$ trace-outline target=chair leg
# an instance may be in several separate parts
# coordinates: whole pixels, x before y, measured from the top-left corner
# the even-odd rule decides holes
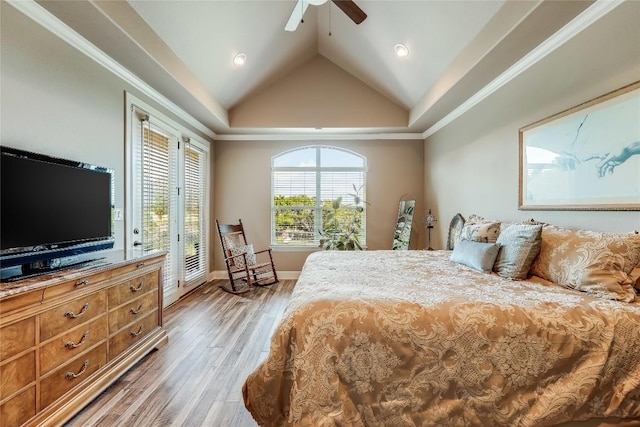
[[[257,279],[253,282],[253,286],[261,286],[259,287],[269,286],[278,283],[277,277],[275,277],[274,273],[276,272],[271,271],[270,273],[272,273],[272,277],[268,277],[261,279]],[[256,275],[269,273],[269,271],[265,271],[261,273],[259,272],[254,274]]]
[[[247,270],[245,266],[245,273],[246,281],[238,286],[236,285],[236,281],[240,280],[242,282],[243,278],[234,278],[232,273],[228,268],[229,284],[222,284],[218,287],[229,293],[236,295],[242,294],[250,291],[252,283]]]
[[[224,284],[219,285],[219,288],[227,292],[232,294],[237,295],[243,294],[250,291],[251,287],[245,284],[241,286],[235,286],[232,282],[231,286]]]
[[[279,282],[276,269],[274,264],[272,256],[271,251],[269,251],[269,254],[271,265],[272,270],[274,277],[275,284]]]
[[[271,252],[269,249],[268,253],[270,258],[271,269],[270,271],[266,270],[262,272],[258,272],[252,269],[254,278],[254,285],[259,286],[269,286],[275,284],[279,282],[276,271]],[[265,274],[270,273],[272,277],[270,278],[268,277],[264,279],[259,279],[256,277],[260,274]]]

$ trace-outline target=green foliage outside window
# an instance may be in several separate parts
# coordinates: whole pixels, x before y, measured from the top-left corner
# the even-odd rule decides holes
[[[276,242],[280,243],[311,244],[318,244],[325,249],[342,250],[351,250],[362,249],[360,240],[363,233],[362,227],[364,214],[363,202],[358,194],[352,194],[354,201],[353,205],[344,204],[341,197],[334,200],[323,200],[321,212],[321,230],[318,230],[320,239],[316,237],[315,216],[317,211],[316,198],[305,195],[285,196],[279,195],[274,197],[276,234]]]
[[[327,250],[362,250],[360,239],[363,233],[362,225],[362,221],[364,210],[363,201],[359,194],[359,189],[353,186],[355,194],[351,194],[354,201],[352,206],[344,206],[342,202],[342,197],[338,197],[331,202],[331,207],[325,215],[325,210],[323,210],[323,231],[321,232],[320,247]]]

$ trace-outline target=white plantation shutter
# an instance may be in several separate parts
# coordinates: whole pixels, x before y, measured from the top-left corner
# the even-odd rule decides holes
[[[317,173],[314,168],[310,170],[291,170],[285,168],[273,172],[272,179],[273,183],[272,190],[275,197],[273,201],[274,211],[273,215],[275,223],[272,229],[272,244],[280,237],[283,243],[313,244],[319,240],[317,232],[318,226],[315,216],[317,209],[316,197],[318,193],[317,183]],[[282,215],[288,211],[294,215]],[[307,196],[295,198],[290,196]],[[289,201],[282,198],[288,197]]]
[[[148,127],[144,129],[142,163],[143,169],[143,216],[142,241],[144,250],[163,250],[168,252],[163,275],[163,292],[165,303],[175,302],[178,282],[177,254],[178,216],[177,178],[178,170],[178,136],[168,128],[149,123]]]
[[[178,171],[178,139],[177,132],[169,126],[152,118],[141,110],[132,109],[133,141],[132,170],[133,182],[132,197],[134,201],[133,221],[135,228],[134,235],[135,245],[145,251],[162,250],[168,252],[163,268],[163,300],[165,306],[176,300],[179,276],[178,265],[178,200],[177,193]]]
[[[185,144],[184,177],[185,200],[184,227],[185,279],[188,284],[206,282],[207,229],[207,192],[206,179],[208,172],[208,154],[205,148],[189,142]]]
[[[208,274],[209,244],[208,237],[209,223],[209,145],[183,126],[128,93],[127,102],[131,112],[127,117],[127,127],[130,131],[127,140],[127,188],[126,249],[160,250],[166,251],[167,256],[163,271],[163,307],[169,305],[188,292],[188,286],[205,283]]]
[[[272,221],[271,244],[279,244],[318,245],[322,228],[322,211],[329,201],[341,197],[344,209],[354,209],[354,187],[359,190],[360,196],[364,198],[366,177],[366,158],[355,153],[335,147],[319,146],[311,146],[282,153],[272,158]],[[362,245],[366,245],[366,209],[362,213],[362,233],[359,239]]]

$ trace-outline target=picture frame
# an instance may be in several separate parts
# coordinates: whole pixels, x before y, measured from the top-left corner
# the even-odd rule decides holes
[[[519,210],[640,210],[640,80],[629,85],[519,129]]]

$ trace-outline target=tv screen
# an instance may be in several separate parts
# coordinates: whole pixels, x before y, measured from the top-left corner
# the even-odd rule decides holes
[[[55,158],[2,146],[0,165],[0,259],[1,267],[31,263],[35,261],[72,255],[113,246],[112,225],[112,170],[75,161]]]

